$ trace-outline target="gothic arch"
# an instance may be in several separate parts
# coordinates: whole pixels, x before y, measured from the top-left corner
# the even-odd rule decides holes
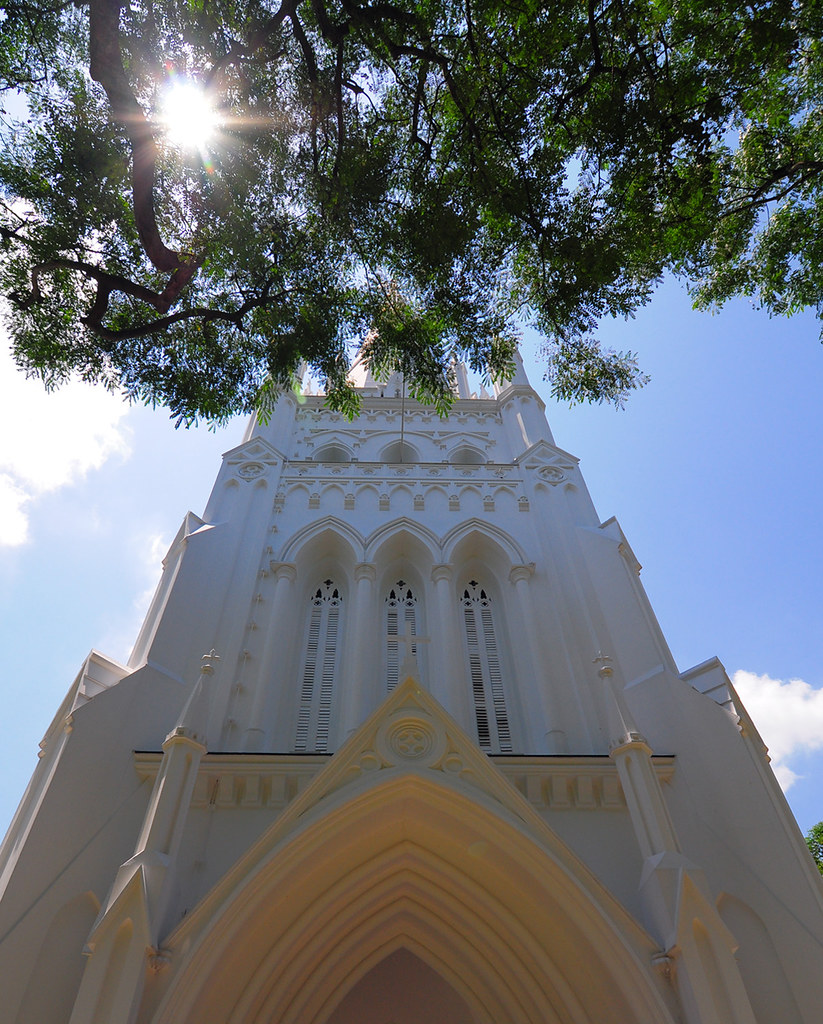
[[[529,560],[518,543],[506,531],[491,523],[474,517],[459,524],[446,533],[442,541],[444,561],[453,562],[462,557],[470,557],[483,551],[496,552],[507,563],[509,568],[514,564],[525,564]]]
[[[331,504],[336,504],[342,509],[345,496],[345,488],[341,483],[335,482],[331,482],[322,486],[320,492],[321,500],[327,507]]]
[[[396,558],[398,553],[390,553],[390,549],[404,542],[422,547],[431,562],[441,561],[441,549],[439,539],[433,531],[409,518],[400,517],[376,529],[365,541],[365,561]]]
[[[368,969],[394,949],[407,948],[443,976],[469,1004],[481,1024],[672,1024],[660,981],[649,966],[655,945],[537,816],[524,815],[522,806],[506,807],[460,778],[442,773],[393,769],[364,775],[318,802],[288,811],[165,942],[175,969],[161,982],[166,990],[152,1024],[322,1024]]]
[[[517,709],[517,692],[506,682],[512,679],[512,669],[516,663],[515,652],[506,639],[516,633],[507,622],[498,582],[481,561],[474,560],[474,564],[467,564],[458,580],[458,591],[461,614],[463,649],[471,692],[478,743],[483,750],[494,753],[508,753],[524,748],[524,732]]]
[[[440,521],[440,516],[447,514],[449,501],[448,494],[448,490],[441,484],[429,484],[427,483],[424,490],[425,510],[433,517],[438,517],[433,521]]]
[[[305,526],[293,534],[285,544],[280,557],[282,561],[297,561],[303,559],[310,547],[320,547],[330,543],[341,555],[341,561],[351,561],[352,564],[363,560],[364,542],[359,532],[347,523],[334,516],[327,516]]]
[[[311,458],[313,462],[320,463],[346,463],[351,461],[353,456],[352,450],[345,444],[341,441],[336,439],[323,441],[312,453]]]
[[[739,943],[735,956],[759,1024],[768,1024],[773,1021],[801,1019],[801,1015],[776,948],[768,928],[748,904],[727,892],[722,892],[719,897],[717,903],[721,919]]]
[[[480,498],[482,491],[482,487],[479,485],[474,483],[470,483],[460,486],[460,492],[459,490],[461,500],[470,496]]]
[[[400,669],[402,665],[405,650],[394,638],[405,634],[408,627],[414,635],[426,637],[428,631],[426,625],[427,616],[426,589],[424,580],[413,558],[405,556],[384,566],[379,579],[378,596],[379,606],[380,640],[374,645],[375,653],[379,652],[381,680],[389,691],[402,681]],[[425,642],[412,648],[422,678],[428,678],[428,660]]]
[[[314,578],[307,575],[308,601],[304,601],[306,615],[303,626],[299,675],[299,696],[292,722],[292,743],[295,752],[327,752],[333,732],[333,713],[339,699],[339,687],[341,671],[341,654],[345,645],[345,615],[347,583],[346,573],[337,571],[340,567],[325,559],[323,563],[313,566]]]
[[[470,444],[463,441],[453,448],[449,453],[448,460],[451,464],[458,465],[483,465],[487,463],[488,458],[485,452],[474,444]]]
[[[348,992],[332,1013],[327,1024],[383,1024],[388,1015],[399,1024],[417,1024],[421,1019],[430,1024],[475,1024],[478,1015],[471,1012],[467,1003],[441,973],[427,963],[425,955],[419,955],[407,944],[393,949],[387,949],[384,956],[375,963]]]
[[[52,920],[33,966],[15,1024],[28,1024],[55,1017],[55,1008],[71,1006],[79,988],[84,965],[83,948],[100,909],[99,902],[91,891],[79,895],[62,907]]]
[[[374,483],[357,483],[355,486],[356,503],[358,510],[363,514],[375,513],[379,507],[380,490]]]
[[[421,457],[418,449],[406,440],[402,441],[396,440],[384,447],[379,454],[379,461],[390,464],[414,464],[421,462]]]
[[[473,517],[449,530],[443,539],[443,561],[457,564],[477,558],[483,558],[501,580],[505,579],[512,565],[522,565],[529,561],[519,544],[503,528]]]
[[[413,511],[414,493],[414,488],[407,483],[400,483],[391,486],[389,491],[390,499],[390,507],[393,512],[402,514],[405,512],[411,513]]]

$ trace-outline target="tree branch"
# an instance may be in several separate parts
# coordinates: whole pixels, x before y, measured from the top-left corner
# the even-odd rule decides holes
[[[114,275],[86,262],[61,258],[37,264],[31,269],[31,291],[27,297],[23,298],[17,293],[11,293],[10,297],[20,309],[26,310],[44,299],[40,286],[40,279],[45,274],[58,269],[66,269],[79,271],[97,282],[98,290],[95,302],[88,316],[97,309],[102,300],[100,296],[105,295],[104,312],[111,292],[120,291],[151,305],[160,312],[166,312],[170,304],[164,299],[163,295],[119,275]]]
[[[160,332],[175,323],[191,319],[199,319],[206,322],[217,320],[241,326],[244,316],[252,309],[264,306],[270,302],[285,297],[285,290],[271,296],[272,280],[267,281],[256,295],[251,296],[234,311],[212,309],[207,307],[196,307],[157,318],[146,323],[122,330],[112,330],[103,326],[102,321],[107,311],[110,297],[113,292],[121,292],[148,304],[163,314],[171,307],[163,295],[119,275],[114,275],[82,261],[67,259],[57,259],[36,265],[31,272],[31,292],[25,299],[15,292],[9,296],[17,307],[24,310],[43,300],[40,281],[44,274],[61,269],[75,270],[96,281],[98,286],[94,301],[87,314],[79,319],[95,335],[109,341],[126,340]]]
[[[199,268],[201,261],[192,254],[181,254],[167,247],[161,238],[155,215],[154,188],[157,153],[151,127],[129,84],[123,65],[120,49],[119,19],[122,0],[90,0],[89,8],[90,30],[90,72],[93,79],[103,86],[112,109],[113,117],[125,127],[132,153],[132,190],[134,218],[141,244],[152,264],[162,272],[171,272],[171,276],[162,294],[161,301],[171,306]]]

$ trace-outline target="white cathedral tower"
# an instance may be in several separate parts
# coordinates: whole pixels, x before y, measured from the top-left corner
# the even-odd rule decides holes
[[[638,579],[639,566],[616,520],[599,521],[574,458],[555,445],[539,399],[519,363],[516,377],[493,396],[470,394],[465,371],[458,368],[458,396],[447,420],[404,396],[399,377],[382,386],[361,372],[362,410],[352,422],[324,408],[323,396],[283,394],[268,424],[252,424],[243,442],[226,454],[204,517],[188,513],[164,562],[162,579],[127,666],[92,651],[43,740],[41,759],[0,852],[0,1019],[6,1024],[819,1024],[823,1005],[823,887],[767,762],[765,749],[717,659],[682,673],[676,668]]]

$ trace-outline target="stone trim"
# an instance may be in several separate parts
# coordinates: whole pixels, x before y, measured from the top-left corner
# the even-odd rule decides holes
[[[202,757],[191,803],[192,808],[282,809],[309,784],[315,776],[329,761],[329,754],[263,754],[211,753]],[[499,755],[489,755],[489,759],[535,808],[542,811],[579,810],[624,810],[626,804],[615,764],[608,755]],[[140,780],[153,784],[160,766],[163,752],[139,751],[134,754],[135,769]],[[669,782],[674,775],[675,757],[656,755],[652,759],[654,769],[661,783]]]

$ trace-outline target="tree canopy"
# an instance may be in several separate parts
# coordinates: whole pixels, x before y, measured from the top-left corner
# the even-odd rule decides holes
[[[644,379],[632,354],[601,351],[593,335],[602,317],[634,314],[666,271],[685,277],[703,308],[743,293],[776,314],[823,301],[822,144],[823,3],[816,0],[503,0],[110,0],[10,0],[0,13],[0,86],[6,97],[0,139],[0,287],[8,298],[8,323],[18,364],[54,386],[73,373],[167,407],[183,421],[265,408],[305,359],[324,380],[332,404],[349,409],[354,398],[345,381],[355,339],[378,374],[401,367],[414,395],[446,406],[454,357],[493,377],[507,372],[520,324],[531,323],[545,336],[549,375],[560,398],[620,401]],[[169,87],[186,80],[203,89],[216,114],[216,132],[198,144],[180,144],[167,129],[162,108]]]
[[[811,828],[805,835],[805,840],[820,873],[823,874],[823,820]]]

